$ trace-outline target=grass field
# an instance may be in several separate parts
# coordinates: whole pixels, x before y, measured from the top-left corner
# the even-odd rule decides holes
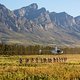
[[[24,56],[26,55],[18,56],[9,56],[1,55],[0,58],[0,80],[80,80],[80,54],[63,54],[61,55],[28,55]],[[59,58],[67,57],[67,61],[62,63],[63,62],[59,63],[61,62],[47,63],[26,63],[25,60],[27,58],[52,58],[54,57],[61,57]],[[24,62],[20,63],[19,59],[21,58],[23,61]]]

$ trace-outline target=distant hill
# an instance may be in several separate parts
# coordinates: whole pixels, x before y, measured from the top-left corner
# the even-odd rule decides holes
[[[70,15],[65,12],[58,13],[54,12],[50,12],[43,7],[39,9],[38,10],[38,5],[35,3],[32,4],[28,6],[24,7],[23,7],[19,9],[12,11],[11,11],[4,6],[5,5],[0,4],[0,41],[6,43],[14,43],[26,45],[33,45],[35,44],[50,45],[54,44],[58,45],[62,45],[66,46],[64,45],[75,46],[79,46],[80,44],[80,16],[74,17]]]

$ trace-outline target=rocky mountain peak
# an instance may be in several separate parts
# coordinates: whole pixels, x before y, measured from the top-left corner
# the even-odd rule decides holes
[[[78,25],[80,25],[80,16],[76,16],[78,17],[75,17],[75,20]]]
[[[2,8],[6,8],[4,5],[0,4],[0,10]]]
[[[35,3],[32,4],[28,6],[30,10],[31,9],[38,9],[38,5]]]
[[[41,12],[46,12],[46,9],[43,7],[38,10]]]
[[[72,26],[76,24],[75,21],[74,17],[70,15],[65,12],[61,12],[59,13],[52,13],[50,14],[51,20],[55,22],[57,25],[62,27],[65,28],[67,27],[68,29],[71,25]]]
[[[63,43],[69,44],[76,43],[74,42],[80,43],[80,16],[79,16],[75,18],[74,17],[70,15],[65,12],[55,13],[57,12],[50,12],[48,11],[43,7],[39,9],[38,10],[38,5],[35,3],[32,4],[28,6],[24,7],[23,7],[19,9],[12,11],[11,11],[4,6],[5,5],[0,4],[0,34],[3,34],[5,38],[6,34],[7,34],[7,36],[15,42],[17,42],[13,40],[21,41],[21,43],[27,43],[25,42],[29,43],[26,41],[29,41],[33,43],[43,43],[41,44],[45,43],[49,44],[56,43],[54,44],[59,43],[65,44]],[[14,35],[12,34],[13,32],[14,34]],[[0,36],[4,37],[1,35],[0,35]]]
[[[0,4],[0,12],[4,11],[5,12],[3,13],[8,12],[8,10],[4,5]]]

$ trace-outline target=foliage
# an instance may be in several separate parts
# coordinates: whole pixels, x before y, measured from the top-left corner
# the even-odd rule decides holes
[[[52,48],[48,46],[46,47],[41,46],[37,45],[31,46],[32,45],[27,46],[19,45],[14,44],[14,45],[0,44],[0,54],[3,55],[33,55],[37,54],[43,54],[48,53],[46,54],[51,54],[50,49]],[[42,49],[42,52],[40,53],[39,52],[40,49]]]
[[[46,46],[34,45],[35,46],[31,45],[26,46],[14,44],[10,45],[6,44],[0,44],[0,54],[3,55],[37,55],[35,54],[40,55],[47,54],[45,55],[50,54],[48,55],[52,54],[51,51],[52,50],[55,48],[50,46]],[[79,54],[80,52],[80,48],[76,47],[74,48],[64,47],[66,48],[61,47],[61,50],[65,51],[64,52],[64,54]],[[39,50],[42,50],[40,54]]]

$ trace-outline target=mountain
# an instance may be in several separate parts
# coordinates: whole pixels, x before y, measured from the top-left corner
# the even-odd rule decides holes
[[[65,45],[72,46],[79,46],[80,40],[80,16],[74,17],[70,15],[65,12],[58,13],[54,12],[50,12],[43,7],[39,9],[37,4],[35,3],[32,4],[28,6],[24,7],[23,7],[19,9],[12,11],[6,8],[4,5],[0,4],[0,38],[1,42],[7,43],[11,44],[9,43],[14,43],[28,45],[40,44],[45,45],[53,45],[51,44],[56,45],[54,44],[59,45],[67,46]]]

